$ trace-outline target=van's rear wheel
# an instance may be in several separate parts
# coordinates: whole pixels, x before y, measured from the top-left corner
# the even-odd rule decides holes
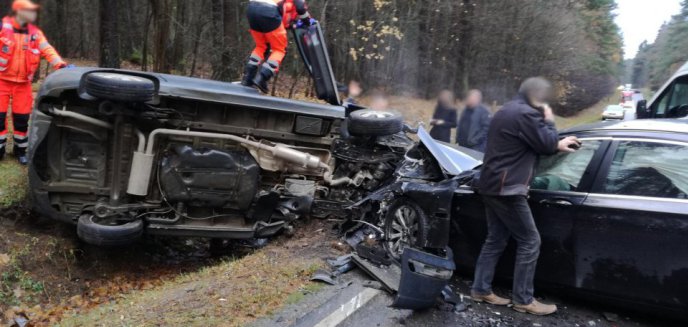
[[[155,92],[155,83],[151,80],[142,77],[130,75],[104,72],[91,73],[86,75],[83,81],[83,85],[84,89],[89,95],[99,99],[120,102],[147,102],[153,99]]]
[[[114,217],[106,218],[99,218],[93,215],[84,215],[79,219],[77,227],[77,233],[80,239],[89,244],[99,246],[120,246],[129,245],[139,241],[143,234],[144,229],[142,220],[130,221],[126,221],[120,220]]]

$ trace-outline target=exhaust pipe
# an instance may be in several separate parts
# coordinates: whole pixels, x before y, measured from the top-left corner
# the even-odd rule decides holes
[[[156,140],[158,136],[163,135],[181,136],[222,139],[235,141],[245,146],[265,151],[269,153],[274,157],[308,169],[321,169],[325,170],[325,180],[328,184],[335,185],[340,185],[354,182],[350,179],[346,178],[333,180],[331,170],[328,164],[324,162],[318,157],[305,152],[299,151],[282,144],[270,145],[263,143],[254,141],[234,135],[226,134],[164,129],[157,129],[150,134],[145,149],[145,154],[141,148],[134,154],[132,168],[127,193],[139,196],[143,196],[147,195],[154,163]]]

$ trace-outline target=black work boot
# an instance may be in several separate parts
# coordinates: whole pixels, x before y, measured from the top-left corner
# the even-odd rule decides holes
[[[26,154],[26,149],[24,148],[20,148],[15,146],[14,149],[14,155],[19,163],[19,164],[23,165],[27,165],[28,163],[28,158]]]
[[[5,155],[5,151],[4,147],[2,148],[0,148],[0,160],[3,160]]]
[[[245,69],[244,74],[241,83],[244,86],[250,87],[253,86],[253,81],[258,71],[259,66],[255,64],[251,63],[247,63]]]
[[[253,81],[255,87],[261,91],[262,92],[266,94],[269,92],[268,82],[274,75],[273,71],[269,68],[265,67],[261,67],[260,73],[256,77]]]
[[[18,154],[17,159],[19,163],[19,164],[24,166],[28,165],[28,158],[25,154],[23,155],[19,155]]]

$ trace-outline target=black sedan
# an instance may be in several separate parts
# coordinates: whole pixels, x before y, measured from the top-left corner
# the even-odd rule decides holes
[[[688,319],[688,120],[646,120],[596,124],[565,131],[562,136],[576,135],[584,144],[578,152],[541,158],[531,189],[529,201],[542,237],[542,244],[536,279],[539,285],[561,288],[574,293],[637,310],[666,313]],[[468,272],[472,271],[486,234],[483,202],[467,186],[456,190],[452,220],[452,245],[457,266]],[[508,278],[512,276],[515,245],[511,244],[498,269],[498,275]]]

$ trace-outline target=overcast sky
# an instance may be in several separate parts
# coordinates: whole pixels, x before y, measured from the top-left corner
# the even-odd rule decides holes
[[[618,5],[617,18],[617,22],[621,29],[624,37],[626,58],[634,58],[641,43],[646,40],[651,43],[655,40],[657,33],[663,22],[670,20],[671,16],[675,15],[679,13],[681,0],[617,0]]]

